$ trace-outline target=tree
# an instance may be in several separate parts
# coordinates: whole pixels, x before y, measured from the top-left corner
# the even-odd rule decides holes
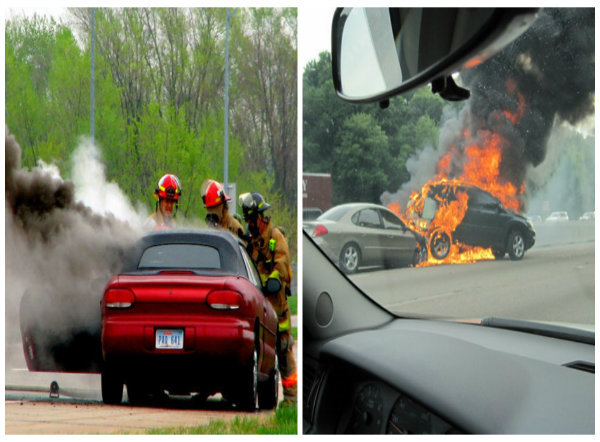
[[[248,29],[236,44],[233,53],[233,58],[235,63],[233,84],[238,84],[233,92],[232,125],[234,132],[246,146],[247,152],[246,159],[248,167],[253,170],[265,170],[273,174],[275,190],[280,192],[290,207],[295,207],[297,179],[297,75],[296,10],[292,8],[284,9],[249,9],[244,16]]]
[[[150,210],[154,209],[153,191],[160,176],[167,172],[176,173],[182,181],[184,193],[179,210],[182,218],[203,223],[205,212],[200,195],[200,186],[205,178],[223,179],[225,9],[219,8],[182,9],[178,8],[100,8],[96,10],[95,43],[95,86],[96,120],[95,143],[100,149],[108,180],[116,182],[134,204],[141,203]],[[231,113],[238,117],[229,134],[229,175],[238,185],[238,191],[259,190],[273,206],[274,219],[285,228],[291,248],[295,250],[296,224],[296,14],[294,9],[258,10],[238,10],[231,23],[233,56],[230,61],[233,71]],[[57,164],[63,177],[68,178],[71,154],[89,132],[90,60],[91,9],[72,9],[69,25],[60,25],[37,16],[32,19],[24,17],[7,22],[5,36],[6,122],[24,150],[23,166],[34,167],[39,159]]]
[[[393,161],[389,154],[388,140],[385,134],[370,115],[360,113],[351,116],[344,122],[340,145],[335,148],[334,155],[335,159],[332,171],[334,202],[338,204],[345,202],[378,202],[382,192],[387,189],[390,181],[388,176],[385,172]],[[338,162],[337,159],[344,159]]]

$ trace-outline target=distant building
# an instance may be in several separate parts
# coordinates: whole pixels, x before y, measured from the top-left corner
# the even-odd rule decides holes
[[[327,173],[303,173],[303,190],[302,194],[303,198],[303,208],[318,208],[324,212],[330,208],[332,204],[332,185],[331,174]]]

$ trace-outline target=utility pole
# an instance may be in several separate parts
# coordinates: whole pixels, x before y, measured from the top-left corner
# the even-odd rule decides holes
[[[95,8],[92,8],[91,11],[91,94],[90,99],[91,99],[90,122],[90,134],[92,143],[95,143]]]
[[[229,35],[230,19],[235,14],[236,8],[232,12],[228,7],[226,10],[226,30],[225,53],[225,87],[224,91],[225,99],[224,108],[225,106],[224,123],[224,187],[227,192],[229,183],[228,168],[228,130],[229,118],[228,114],[229,104]]]

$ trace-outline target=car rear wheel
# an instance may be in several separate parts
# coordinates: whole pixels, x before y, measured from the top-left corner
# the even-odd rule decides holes
[[[431,255],[436,259],[441,260],[445,259],[448,255],[450,251],[451,243],[451,238],[449,234],[443,230],[438,230],[433,232],[430,241],[430,247]]]
[[[342,269],[346,274],[350,274],[354,273],[358,270],[360,263],[361,258],[361,254],[358,246],[354,243],[347,243],[343,248],[340,254],[340,265]]]
[[[523,258],[525,251],[525,242],[524,238],[522,234],[519,230],[514,230],[509,234],[508,243],[508,252],[511,260],[519,260]]]
[[[242,387],[242,394],[240,404],[243,409],[247,411],[255,411],[258,407],[258,355],[256,350],[254,350],[250,361],[244,369]]]
[[[278,402],[279,386],[279,381],[280,377],[279,372],[277,355],[275,358],[275,366],[267,381],[260,383],[258,393],[258,404],[261,409],[272,409],[276,407]]]
[[[128,382],[126,385],[127,389],[127,393],[128,399],[130,404],[135,405],[142,405],[148,403],[150,398],[148,393],[141,383],[135,382]]]
[[[103,402],[107,404],[116,405],[121,404],[123,395],[123,381],[115,370],[106,366],[101,373],[101,390]]]

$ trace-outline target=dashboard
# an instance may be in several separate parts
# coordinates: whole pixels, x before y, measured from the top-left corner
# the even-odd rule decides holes
[[[308,339],[304,349],[304,434],[529,434],[594,433],[594,346],[524,333],[486,328],[476,325],[405,319],[395,321],[377,329],[359,331],[328,340],[318,341]]]
[[[340,407],[330,423],[330,432],[340,434],[459,434],[463,432],[410,397],[385,383],[359,370],[345,368],[341,366],[329,372],[328,389],[338,390],[336,395],[344,406]],[[347,396],[339,398],[338,393],[344,391],[350,392]],[[344,370],[344,375],[340,377],[339,369]],[[334,404],[330,404],[332,410],[336,408]],[[340,364],[335,362],[332,367]]]
[[[357,384],[355,391],[351,410],[347,410],[345,414],[340,421],[341,427],[345,433],[356,434],[371,434],[375,433],[398,434],[458,434],[462,432],[409,397],[378,381],[373,380]]]

